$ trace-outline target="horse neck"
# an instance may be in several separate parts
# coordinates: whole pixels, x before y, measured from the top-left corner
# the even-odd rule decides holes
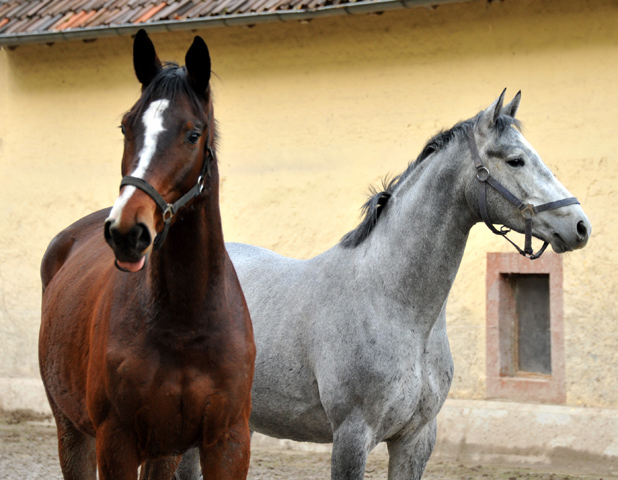
[[[203,322],[207,316],[207,306],[212,299],[220,295],[223,287],[226,256],[222,230],[217,188],[213,188],[211,192],[195,200],[192,206],[186,208],[172,226],[164,243],[159,251],[153,252],[149,272],[149,284],[156,308],[162,322],[171,322],[175,325],[184,324],[188,326]]]
[[[374,264],[373,272],[378,272],[390,301],[397,301],[405,307],[403,311],[414,312],[416,321],[427,319],[430,331],[445,304],[460,264],[470,229],[478,221],[466,202],[466,186],[474,175],[469,153],[461,146],[465,143],[459,139],[459,144],[446,146],[444,150],[425,160],[405,179],[394,193],[374,232],[370,235],[366,255]]]

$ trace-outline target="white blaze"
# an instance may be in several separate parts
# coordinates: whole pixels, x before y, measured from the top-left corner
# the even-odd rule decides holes
[[[142,122],[145,128],[143,146],[139,154],[138,164],[136,168],[130,175],[139,178],[143,178],[156,151],[157,141],[159,134],[165,130],[163,126],[163,115],[169,104],[169,100],[165,99],[153,101],[144,113],[142,118]],[[131,196],[135,192],[136,187],[129,185],[124,187],[122,194],[117,199],[110,214],[110,218],[117,218]]]
[[[529,202],[539,204],[571,197],[571,194],[561,182],[560,183],[546,164],[542,161],[534,148],[518,130],[517,133],[519,139],[539,160],[534,164],[538,170],[528,167],[526,171],[529,176],[526,182],[532,190],[529,194],[531,198],[521,199]]]

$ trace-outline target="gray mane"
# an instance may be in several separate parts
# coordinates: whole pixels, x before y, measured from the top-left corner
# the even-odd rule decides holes
[[[472,118],[459,122],[450,129],[441,131],[429,140],[415,161],[409,164],[406,170],[389,181],[384,179],[381,192],[372,185],[369,189],[369,198],[361,208],[362,219],[360,224],[353,230],[343,236],[339,244],[345,248],[354,248],[361,244],[372,232],[393,193],[402,182],[410,176],[417,166],[434,153],[441,151],[454,139],[461,139],[466,135],[467,129],[475,124],[482,112]],[[521,125],[518,120],[506,114],[501,114],[494,123],[494,131],[498,134],[502,134],[510,125],[520,129]]]

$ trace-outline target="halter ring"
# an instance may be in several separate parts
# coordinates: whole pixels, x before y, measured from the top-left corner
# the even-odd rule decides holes
[[[489,177],[490,177],[490,173],[486,166],[478,166],[477,169],[476,178],[481,182],[486,182]]]
[[[162,215],[163,219],[164,222],[168,222],[174,215],[173,209],[173,205],[171,204],[167,204],[167,208],[163,211]]]
[[[535,214],[534,206],[531,204],[527,204],[523,206],[522,210],[522,214],[525,219],[531,219]]]

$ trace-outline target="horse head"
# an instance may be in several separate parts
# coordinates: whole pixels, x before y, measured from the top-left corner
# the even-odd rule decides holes
[[[505,91],[499,98],[477,116],[467,132],[468,142],[476,169],[476,176],[472,175],[466,190],[467,202],[494,233],[504,235],[510,229],[526,234],[526,247],[519,252],[531,258],[538,258],[543,251],[533,254],[530,244],[531,235],[545,241],[544,249],[549,243],[555,252],[560,253],[585,247],[591,232],[590,222],[577,201],[557,179],[523,135],[519,123],[515,118],[521,98],[520,92],[508,105],[503,105]],[[493,223],[504,225],[501,230],[494,229]]]
[[[214,120],[209,85],[211,66],[208,48],[200,36],[195,38],[185,57],[185,68],[172,64],[163,65],[158,58],[153,44],[144,30],[140,30],[135,37],[133,51],[135,73],[142,86],[140,99],[122,119],[121,128],[124,138],[121,191],[105,223],[105,239],[114,252],[117,266],[122,270],[134,272],[142,269],[148,254],[161,246],[178,210],[201,195],[210,180],[211,164],[215,163],[214,150]]]

